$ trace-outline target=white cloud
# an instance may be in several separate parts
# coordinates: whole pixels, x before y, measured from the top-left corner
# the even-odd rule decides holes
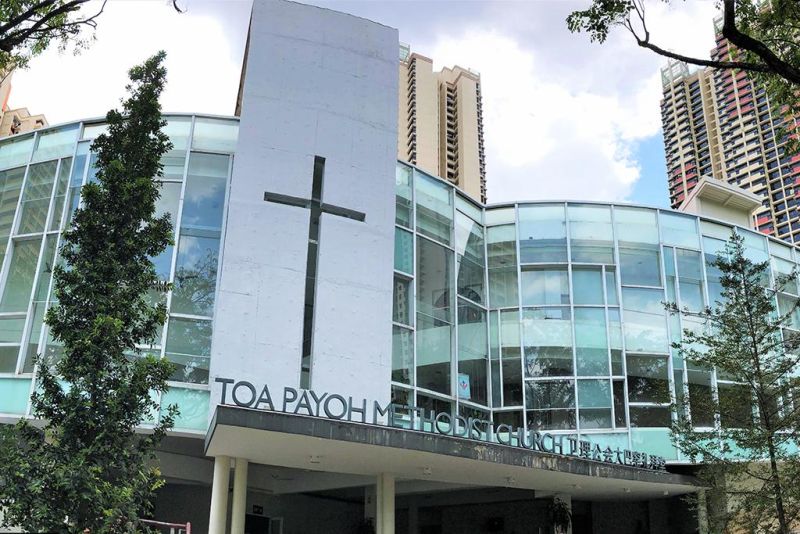
[[[110,1],[99,18],[95,42],[80,54],[60,53],[53,47],[32,61],[29,69],[14,74],[10,105],[28,107],[32,113],[44,113],[51,124],[103,115],[124,96],[128,69],[161,49],[167,51],[167,86],[162,98],[162,108],[166,111],[195,111],[220,114],[233,114],[241,65],[241,51],[246,35],[246,22],[233,35],[225,29],[220,19],[204,11],[202,4],[191,6],[186,14],[177,14],[167,2],[134,2]],[[91,3],[86,10],[97,9]]]
[[[639,50],[627,34],[618,31],[602,46],[590,44],[586,35],[569,35],[562,18],[551,13],[549,23],[527,28],[539,33],[529,39],[521,32],[505,32],[502,20],[489,20],[459,32],[440,36],[429,53],[439,65],[459,64],[479,70],[482,76],[487,154],[488,193],[490,202],[520,199],[578,199],[626,200],[640,175],[640,168],[634,153],[636,144],[657,134],[661,127],[659,103],[662,91],[659,69],[666,61],[648,51]],[[681,4],[681,10],[654,5],[649,14],[654,41],[705,57],[712,43],[712,3]],[[531,10],[519,17],[535,17],[538,7],[535,2]],[[570,10],[548,2],[547,8],[566,13]]]

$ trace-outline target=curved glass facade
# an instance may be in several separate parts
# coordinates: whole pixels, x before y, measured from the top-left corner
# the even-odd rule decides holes
[[[33,386],[33,355],[43,353],[56,357],[62,349],[49,335],[42,319],[53,299],[52,266],[56,262],[61,230],[68,226],[74,210],[80,203],[80,186],[94,179],[94,156],[90,150],[91,141],[106,128],[100,120],[73,123],[10,138],[0,143],[0,358],[0,414],[16,416],[29,414],[28,398]],[[238,119],[168,114],[166,130],[174,146],[163,159],[164,173],[158,212],[172,214],[175,244],[153,260],[163,281],[173,282],[173,290],[165,294],[170,316],[156,345],[142,348],[176,363],[172,386],[160,401],[162,406],[178,404],[182,412],[175,425],[176,430],[203,431],[207,428],[208,408],[208,375],[213,312],[226,194],[238,132]]]
[[[687,214],[651,208],[583,202],[533,202],[482,207],[469,201],[457,189],[410,166],[398,163],[393,334],[393,398],[398,402],[458,413],[554,434],[572,435],[605,446],[624,446],[680,461],[668,438],[672,398],[683,399],[695,427],[714,427],[715,415],[702,400],[723,395],[737,384],[714,372],[684,360],[671,346],[684,329],[703,328],[690,317],[666,314],[664,302],[673,302],[696,312],[715,300],[720,291],[719,274],[708,264],[734,231],[743,235],[751,260],[770,260],[773,275],[790,272],[798,257],[793,247],[748,230]],[[798,297],[796,284],[792,293],[778,296],[778,306],[784,308]]]
[[[601,445],[620,446],[680,460],[668,437],[671,398],[685,399],[695,426],[714,426],[716,417],[701,400],[723,395],[737,384],[681,358],[670,346],[685,328],[701,328],[689,318],[667,315],[664,300],[697,311],[720,294],[719,274],[707,264],[734,231],[743,235],[752,260],[770,260],[773,274],[788,273],[800,258],[792,247],[754,232],[692,215],[650,208],[583,202],[530,202],[484,207],[473,202],[452,186],[403,163],[397,163],[393,312],[392,397],[397,402],[563,435],[575,435]],[[0,416],[26,416],[34,373],[32,356],[41,352],[57,356],[61,349],[49,336],[42,317],[52,301],[51,267],[56,261],[60,235],[80,201],[80,186],[94,179],[91,140],[104,129],[102,122],[86,120],[2,140],[0,150]],[[238,131],[238,119],[168,114],[166,130],[175,146],[165,157],[160,213],[172,213],[176,244],[154,259],[158,273],[174,287],[166,296],[170,316],[157,345],[144,348],[176,363],[176,372],[161,406],[177,403],[182,411],[175,430],[202,433],[208,426],[210,344],[227,193]],[[782,309],[798,299],[798,284],[777,298]]]

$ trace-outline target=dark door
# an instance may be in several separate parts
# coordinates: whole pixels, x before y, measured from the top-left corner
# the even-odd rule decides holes
[[[245,534],[269,534],[269,527],[270,521],[268,517],[249,514],[246,514],[245,525],[244,530]]]

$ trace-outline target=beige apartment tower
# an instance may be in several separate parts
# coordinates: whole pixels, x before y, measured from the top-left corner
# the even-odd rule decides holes
[[[399,82],[398,159],[409,162],[430,173],[448,180],[476,200],[486,203],[485,159],[480,75],[474,71],[457,66],[434,72],[432,59],[411,52],[407,46],[400,46]]]
[[[0,138],[27,132],[44,127],[48,126],[47,121],[43,115],[31,115],[27,108],[8,109],[8,101],[12,86],[11,81],[13,71],[6,74],[0,71]]]

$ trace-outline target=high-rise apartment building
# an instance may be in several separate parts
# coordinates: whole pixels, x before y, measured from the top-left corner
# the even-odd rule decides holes
[[[480,75],[474,71],[457,66],[434,72],[432,59],[411,52],[407,45],[402,45],[400,51],[400,76],[398,132],[398,158],[411,163],[423,170],[445,178],[476,200],[486,202],[486,195],[484,140]]]
[[[0,73],[0,138],[27,132],[44,127],[48,125],[47,121],[43,115],[31,115],[27,108],[8,109],[8,101],[11,90],[11,79],[13,72],[4,75],[1,71]]]
[[[785,156],[785,139],[778,132],[782,124],[789,132],[798,128],[796,119],[775,114],[765,89],[755,84],[744,71],[718,70],[708,68],[691,72],[685,63],[672,62],[661,71],[664,94],[661,106],[670,200],[672,208],[680,207],[701,176],[709,176],[738,186],[762,198],[762,206],[754,212],[754,226],[763,233],[800,244],[800,218],[795,183],[800,176],[800,156]],[[717,19],[717,40],[711,55],[714,60],[726,60],[734,57],[736,52],[721,34]]]

